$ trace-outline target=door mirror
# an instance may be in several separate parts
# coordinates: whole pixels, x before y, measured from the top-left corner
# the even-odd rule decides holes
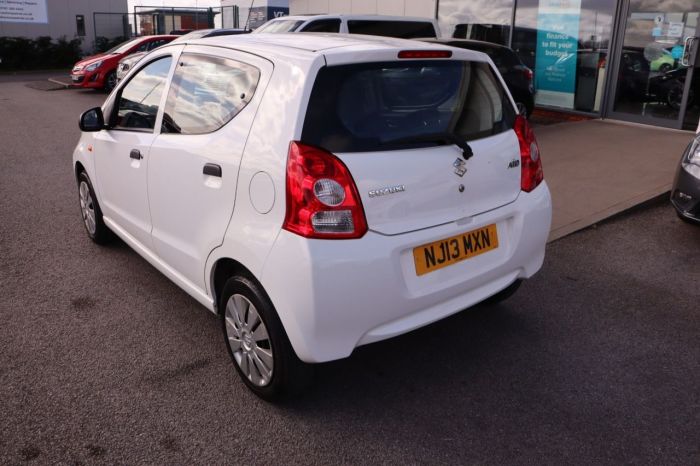
[[[100,107],[95,107],[84,112],[80,117],[79,126],[81,131],[88,132],[92,132],[99,131],[105,128],[104,119],[102,111]]]

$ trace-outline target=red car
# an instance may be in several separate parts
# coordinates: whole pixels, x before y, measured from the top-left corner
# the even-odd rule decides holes
[[[72,84],[77,87],[103,89],[108,92],[117,84],[116,71],[119,61],[126,56],[136,52],[147,52],[172,41],[178,37],[177,35],[154,35],[135,38],[125,42],[101,54],[90,56],[76,63],[72,70],[71,75]]]

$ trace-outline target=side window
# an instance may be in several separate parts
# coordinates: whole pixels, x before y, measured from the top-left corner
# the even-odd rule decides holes
[[[141,52],[148,51],[149,49],[149,42],[144,42],[139,46],[135,52]]]
[[[216,131],[235,117],[252,99],[260,77],[260,71],[253,66],[229,59],[191,54],[183,54],[175,71],[165,107],[162,128],[162,133],[202,134]]]
[[[139,71],[126,85],[121,91],[117,101],[116,110],[111,127],[117,129],[150,131],[154,129],[161,98],[172,61],[172,57],[163,57],[149,64]]]
[[[435,29],[431,22],[403,21],[379,20],[348,20],[348,32],[352,34],[361,34],[410,39],[418,38],[437,37]]]
[[[300,32],[317,32],[338,33],[340,29],[340,25],[341,23],[340,19],[327,19],[321,20],[314,21],[305,26]]]

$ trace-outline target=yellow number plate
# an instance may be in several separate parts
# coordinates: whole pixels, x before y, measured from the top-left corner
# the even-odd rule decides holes
[[[416,272],[418,276],[423,275],[497,248],[499,244],[496,224],[492,224],[485,227],[414,248],[413,253]]]

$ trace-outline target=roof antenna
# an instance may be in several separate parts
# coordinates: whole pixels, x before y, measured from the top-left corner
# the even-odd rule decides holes
[[[250,5],[246,21],[244,28],[244,30],[246,30],[250,31],[249,24],[251,11],[255,0],[251,0],[251,5]]]

